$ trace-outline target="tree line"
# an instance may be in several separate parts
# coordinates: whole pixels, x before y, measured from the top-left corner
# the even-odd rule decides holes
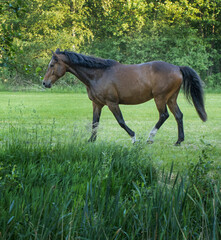
[[[187,65],[195,69],[208,86],[215,88],[221,86],[221,13],[221,0],[93,0],[2,0],[0,4],[0,68],[1,80],[10,82],[17,81],[22,82],[27,80],[36,83],[40,82],[44,74],[51,55],[51,50],[58,48],[65,49],[105,58],[114,59],[125,64],[140,63],[155,60],[163,60],[178,65]],[[70,76],[66,76],[66,81],[75,82]]]

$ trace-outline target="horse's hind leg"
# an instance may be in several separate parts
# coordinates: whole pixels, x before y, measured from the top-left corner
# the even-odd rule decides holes
[[[167,110],[166,103],[166,101],[162,99],[154,99],[158,110],[159,112],[159,119],[155,126],[154,127],[151,131],[147,140],[148,143],[152,143],[154,142],[154,138],[157,132],[169,116],[169,114]]]
[[[135,137],[135,133],[127,126],[123,118],[123,116],[119,107],[117,104],[108,104],[108,106],[110,110],[113,114],[121,127],[129,134],[132,139],[132,143],[135,143],[136,139]]]
[[[93,115],[92,130],[92,134],[89,140],[87,141],[92,142],[94,142],[96,140],[97,136],[97,130],[100,118],[102,107],[103,109],[103,105],[98,105],[93,102]]]
[[[168,103],[167,103],[170,110],[173,114],[177,122],[178,128],[178,139],[176,143],[174,144],[176,145],[180,145],[181,142],[184,141],[184,137],[183,122],[183,115],[178,106],[176,101],[177,97],[177,96],[178,95],[174,96],[170,99],[169,99]]]

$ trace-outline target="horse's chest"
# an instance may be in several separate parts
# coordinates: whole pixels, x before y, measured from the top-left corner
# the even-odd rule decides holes
[[[97,104],[101,105],[105,105],[105,102],[101,93],[98,92],[91,88],[87,88],[88,96],[90,100]]]

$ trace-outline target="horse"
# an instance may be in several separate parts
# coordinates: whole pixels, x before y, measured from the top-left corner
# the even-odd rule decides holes
[[[134,64],[130,65],[122,64],[114,60],[93,57],[70,51],[61,51],[58,48],[52,55],[48,68],[43,80],[43,86],[47,88],[51,88],[53,84],[67,72],[74,74],[79,80],[83,82],[86,87],[89,99],[92,101],[93,109],[92,134],[89,141],[94,142],[97,137],[97,131],[102,109],[106,104],[121,127],[128,133],[134,144],[136,140],[135,132],[128,127],[125,122],[119,104],[131,105],[140,104],[148,101],[154,99],[157,108],[159,113],[159,120],[150,132],[147,142],[152,143],[157,132],[169,116],[167,105],[175,118],[178,128],[178,139],[174,145],[180,145],[184,140],[183,115],[177,103],[177,98],[182,85],[185,95],[189,101],[192,101],[199,116],[204,123],[207,119],[207,116],[204,105],[204,97],[202,81],[196,71],[189,67],[185,66],[178,66],[162,61],[155,61],[138,64]]]

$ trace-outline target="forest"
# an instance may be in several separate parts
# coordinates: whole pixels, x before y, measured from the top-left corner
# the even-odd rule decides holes
[[[23,84],[27,83],[40,84],[42,80],[51,56],[51,51],[58,48],[109,59],[113,59],[126,64],[132,64],[158,60],[166,61],[176,65],[186,65],[192,67],[198,72],[208,88],[217,89],[221,87],[221,16],[221,0],[215,0],[113,0],[1,0],[0,7],[0,71],[2,84]],[[63,80],[72,85],[77,85],[79,81],[68,75]]]

